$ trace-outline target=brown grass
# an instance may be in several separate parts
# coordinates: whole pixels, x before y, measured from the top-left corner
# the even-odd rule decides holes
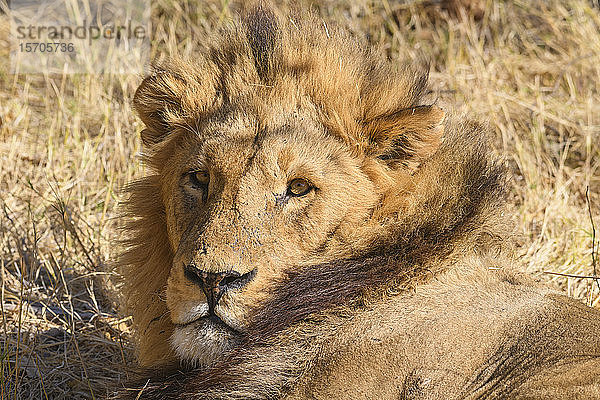
[[[133,363],[128,317],[119,316],[114,275],[110,268],[115,252],[114,229],[119,189],[141,170],[138,159],[140,123],[131,110],[131,97],[141,77],[131,75],[93,76],[8,75],[8,24],[4,14],[0,17],[0,242],[2,336],[0,354],[0,397],[8,399],[102,398],[127,375],[123,363]],[[456,0],[447,8],[440,1],[350,2],[328,0],[315,9],[328,21],[334,20],[382,47],[390,59],[430,63],[432,83],[441,105],[488,121],[496,134],[496,147],[509,161],[514,178],[513,201],[521,235],[518,249],[525,269],[559,285],[568,294],[600,308],[600,292],[593,280],[540,273],[546,271],[575,276],[592,276],[592,226],[585,194],[588,187],[592,219],[600,226],[600,12],[589,0],[550,0],[503,2],[476,0],[469,14]],[[238,11],[241,3],[224,1],[182,2],[159,0],[153,8],[153,50],[156,55],[192,52],[197,43]],[[309,7],[309,0],[300,0],[301,7]]]

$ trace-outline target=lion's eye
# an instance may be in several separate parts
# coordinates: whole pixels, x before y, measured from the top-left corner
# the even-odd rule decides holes
[[[303,196],[307,194],[312,188],[312,186],[308,180],[301,178],[291,180],[288,186],[288,194],[292,196]]]
[[[209,173],[206,171],[201,171],[203,170],[199,171],[194,171],[190,172],[189,176],[190,176],[191,183],[196,186],[204,186],[208,185],[209,181]]]

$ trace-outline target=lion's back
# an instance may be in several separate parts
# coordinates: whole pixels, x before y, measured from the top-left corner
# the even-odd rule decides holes
[[[348,322],[337,338],[325,352],[315,374],[306,378],[287,399],[327,398],[368,399],[385,398],[414,399],[467,399],[600,398],[600,339],[596,334],[600,329],[600,313],[549,288],[534,285],[518,276],[500,271],[482,271],[472,274],[466,271],[460,279],[454,270],[435,281],[419,287],[416,292],[391,298],[374,306]]]

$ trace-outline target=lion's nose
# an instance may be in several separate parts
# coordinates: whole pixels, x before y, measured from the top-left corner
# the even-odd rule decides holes
[[[187,278],[201,288],[206,297],[209,308],[209,314],[214,314],[214,308],[224,293],[228,290],[241,288],[247,285],[255,276],[257,270],[253,270],[243,275],[235,271],[221,272],[218,273],[205,271],[198,269],[195,265],[191,264],[184,267],[184,273]]]

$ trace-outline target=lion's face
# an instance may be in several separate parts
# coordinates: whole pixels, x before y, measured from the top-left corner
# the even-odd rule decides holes
[[[277,283],[307,265],[358,256],[386,234],[387,222],[404,212],[408,195],[413,187],[412,173],[437,150],[443,130],[444,112],[438,107],[421,103],[427,75],[409,68],[393,69],[368,52],[359,51],[343,34],[335,40],[330,31],[318,29],[301,33],[293,23],[260,21],[231,30],[194,61],[174,59],[145,79],[135,93],[134,106],[146,127],[142,132],[146,163],[151,173],[132,187],[128,207],[134,218],[129,227],[128,247],[121,259],[127,280],[125,290],[140,339],[140,363],[150,366],[171,359],[173,350],[178,358],[206,366],[232,347],[249,328],[256,311],[274,296]],[[280,26],[279,33],[265,35],[265,30]]]
[[[298,116],[260,127],[250,117],[233,113],[217,123],[212,123],[195,134],[183,133],[174,145],[176,150],[166,165],[161,178],[170,243],[175,254],[168,281],[166,297],[171,319],[176,326],[171,342],[178,356],[194,363],[206,364],[219,355],[235,341],[236,333],[245,331],[250,309],[260,304],[270,295],[269,290],[287,269],[316,260],[322,261],[349,254],[353,246],[351,238],[356,229],[367,222],[379,198],[373,182],[363,171],[360,159],[352,155],[346,145],[327,134],[319,127]]]

